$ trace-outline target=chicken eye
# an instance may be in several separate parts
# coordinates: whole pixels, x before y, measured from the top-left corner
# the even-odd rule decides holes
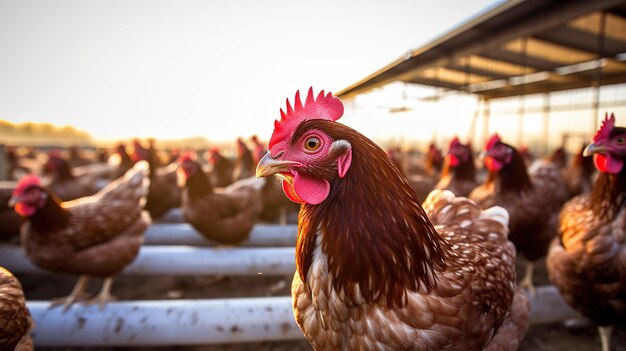
[[[616,140],[617,143],[620,144],[624,144],[624,143],[626,140],[624,137],[618,137]]]
[[[309,137],[311,138],[307,138],[304,144],[305,148],[309,151],[316,151],[321,146],[321,142],[319,138],[315,137]]]

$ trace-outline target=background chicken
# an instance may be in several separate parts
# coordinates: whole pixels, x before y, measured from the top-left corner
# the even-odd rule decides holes
[[[227,245],[236,245],[247,239],[262,209],[261,189],[266,181],[252,178],[233,183],[229,187],[216,191],[212,185],[208,177],[202,170],[201,166],[189,153],[179,159],[179,175],[183,185],[182,198],[182,207],[185,220],[206,238]]]
[[[515,350],[528,325],[528,301],[523,292],[515,290],[514,247],[507,239],[507,212],[500,208],[482,211],[467,198],[456,198],[449,192],[435,193],[426,204],[432,223],[402,173],[376,144],[350,128],[335,122],[343,113],[343,106],[338,99],[322,91],[315,99],[311,88],[303,105],[297,92],[293,109],[288,100],[286,113],[282,111],[269,143],[269,152],[258,165],[257,176],[276,174],[281,177],[284,191],[292,200],[302,203],[296,252],[297,271],[291,286],[296,320],[315,350]]]
[[[80,176],[75,175],[68,162],[62,157],[58,151],[48,152],[48,157],[44,165],[44,173],[47,177],[44,182],[45,186],[52,191],[63,201],[67,201],[95,194],[98,190],[97,183],[97,177],[85,172]]]
[[[162,217],[168,210],[181,206],[181,190],[177,184],[177,177],[176,173],[177,167],[175,163],[169,165],[164,167],[160,167],[160,162],[157,158],[154,149],[148,149],[144,147],[137,141],[135,141],[132,157],[135,161],[142,160],[147,161],[149,165],[149,174],[150,184],[145,209],[149,212],[151,217],[155,219]]]
[[[9,200],[13,191],[18,183],[11,181],[0,181],[0,242],[9,240],[19,236],[20,219],[13,209],[9,207]]]
[[[583,194],[591,191],[593,187],[595,174],[596,169],[594,165],[593,158],[583,156],[585,146],[583,146],[574,158],[569,167],[566,168],[563,173],[564,180],[567,186],[569,198],[579,194]]]
[[[462,144],[456,136],[450,143],[449,148],[444,163],[444,167],[441,178],[435,187],[438,189],[446,189],[451,191],[458,196],[468,196],[473,189],[477,186],[474,158],[473,153],[469,144]]]
[[[585,151],[586,156],[594,154],[595,165],[601,173],[596,182],[592,193],[587,193],[572,199],[564,205],[560,215],[559,238],[553,241],[548,257],[547,264],[550,279],[559,290],[567,303],[599,326],[603,350],[608,351],[612,325],[618,324],[623,325],[626,321],[626,210],[626,170],[623,166],[626,156],[626,128],[615,126],[615,116],[611,115],[603,124]]]
[[[37,177],[31,176],[22,178],[14,192],[11,201],[17,213],[25,219],[21,228],[23,246],[27,256],[35,265],[48,270],[80,275],[78,282],[70,295],[55,302],[68,308],[81,294],[89,277],[101,277],[105,279],[100,292],[91,302],[99,302],[102,306],[110,297],[112,277],[118,273],[135,258],[143,241],[143,233],[150,222],[149,216],[141,211],[148,191],[148,164],[140,161],[122,178],[117,180],[92,197],[81,198],[70,202],[61,202],[52,192],[41,186]]]
[[[485,147],[485,154],[484,161],[489,173],[486,181],[470,193],[470,198],[476,201],[483,209],[495,206],[502,206],[509,212],[510,216],[509,226],[510,230],[509,239],[515,244],[518,253],[522,254],[527,260],[527,266],[526,273],[520,285],[528,289],[534,296],[533,273],[534,262],[546,255],[550,242],[555,235],[556,226],[560,207],[567,197],[566,188],[562,181],[559,170],[554,164],[546,162],[536,162],[530,171],[527,171],[523,158],[514,147],[504,143],[496,133],[488,141]]]
[[[0,350],[7,350],[26,351],[33,350],[33,343],[29,333],[34,326],[30,313],[26,305],[26,301],[19,281],[7,270],[0,266]]]
[[[237,157],[234,168],[233,173],[233,181],[244,179],[254,176],[255,165],[252,152],[248,148],[242,138],[237,138]]]
[[[214,186],[219,187],[223,187],[227,186],[232,183],[233,175],[233,170],[234,166],[231,161],[224,157],[220,152],[218,148],[212,148],[209,152],[208,161],[212,168],[211,175],[211,179]]]

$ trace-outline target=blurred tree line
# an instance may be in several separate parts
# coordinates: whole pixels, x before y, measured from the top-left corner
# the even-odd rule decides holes
[[[84,141],[90,141],[92,136],[88,133],[70,126],[64,126],[60,127],[49,123],[38,123],[28,122],[19,124],[15,124],[4,120],[0,120],[0,136],[7,137],[43,138],[44,139],[68,139]]]

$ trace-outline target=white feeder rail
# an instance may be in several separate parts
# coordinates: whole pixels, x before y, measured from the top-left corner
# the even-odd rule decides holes
[[[136,301],[109,302],[103,310],[96,306],[74,305],[64,314],[61,307],[51,308],[49,302],[39,301],[29,301],[28,305],[36,325],[33,333],[35,345],[40,347],[59,346],[165,346],[290,340],[302,339],[303,335],[294,321],[291,296],[279,297],[198,300]],[[531,300],[532,305],[530,320],[532,324],[552,323],[569,319],[582,317],[566,305],[554,287],[550,286],[537,287],[537,297]]]
[[[154,222],[157,223],[182,223],[186,222],[183,215],[182,208],[178,207],[168,210],[163,216],[156,218],[154,218]]]
[[[291,297],[271,297],[267,298],[247,298],[203,300],[129,301],[109,302],[102,311],[98,306],[86,306],[75,304],[65,314],[61,307],[49,308],[49,302],[39,301],[29,301],[28,306],[36,325],[33,335],[35,345],[39,347],[62,346],[81,346],[85,347],[106,346],[164,346],[227,343],[238,343],[275,340],[290,340],[303,338],[301,331],[295,323],[292,310]]]
[[[159,223],[150,225],[145,233],[145,244],[152,245],[169,245],[214,246],[220,244],[206,239],[190,225],[186,223]],[[253,228],[248,239],[241,243],[239,247],[283,247],[285,246],[294,247],[296,243],[297,233],[297,225],[277,225],[257,224]]]
[[[122,274],[129,275],[235,275],[241,276],[262,274],[269,275],[292,275],[295,271],[295,251],[294,247],[274,248],[217,248],[182,246],[143,246],[135,260],[125,268]],[[21,248],[13,246],[0,246],[0,265],[15,273],[44,273],[45,271],[33,265],[23,252]]]

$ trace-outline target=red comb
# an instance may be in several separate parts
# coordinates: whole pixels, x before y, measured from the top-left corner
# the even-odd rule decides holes
[[[48,152],[48,157],[53,157],[60,158],[61,156],[61,152],[57,149],[53,149]]]
[[[186,161],[195,161],[197,157],[195,152],[194,152],[190,150],[186,150],[186,151],[182,153],[180,157],[178,159],[178,163],[182,163]]]
[[[488,140],[486,146],[485,145],[485,150],[488,150],[495,146],[498,142],[501,142],[501,140],[500,136],[496,133],[494,133]]]
[[[609,116],[608,117],[608,113],[605,113],[605,118],[603,121],[602,125],[595,135],[594,134],[593,141],[596,142],[600,142],[609,138],[610,135],[615,126],[615,117],[613,113]]]
[[[13,194],[14,196],[19,195],[20,195],[27,189],[33,186],[40,186],[41,184],[39,177],[33,174],[28,174],[21,178],[16,188],[14,189]]]
[[[292,107],[288,99],[286,102],[286,113],[280,108],[281,119],[274,122],[274,131],[268,145],[270,149],[277,143],[281,141],[285,141],[301,122],[312,119],[320,119],[332,121],[336,121],[343,115],[344,109],[342,102],[331,93],[325,94],[323,90],[319,92],[317,98],[314,97],[312,86],[308,92],[304,105],[300,98],[300,92],[296,91],[294,107]]]
[[[461,145],[459,138],[456,136],[450,141],[449,148],[453,148],[453,147]]]

